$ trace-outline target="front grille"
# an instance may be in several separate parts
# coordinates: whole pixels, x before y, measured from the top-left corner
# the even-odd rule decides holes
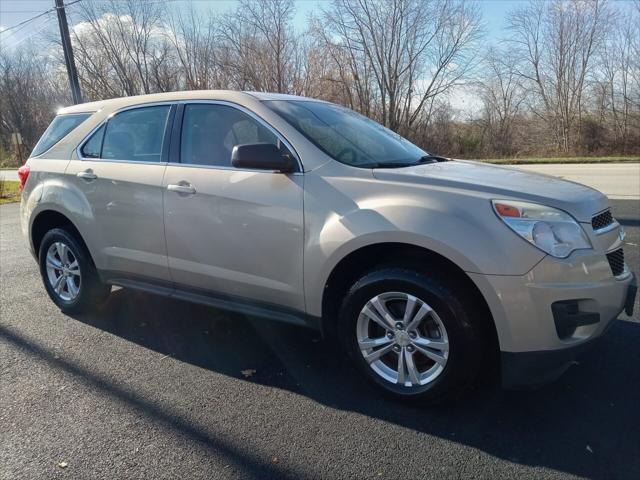
[[[622,247],[612,252],[606,254],[611,270],[614,276],[620,276],[624,271],[624,253]]]
[[[614,220],[610,210],[607,210],[595,216],[592,219],[592,226],[595,231],[602,229],[612,224]]]

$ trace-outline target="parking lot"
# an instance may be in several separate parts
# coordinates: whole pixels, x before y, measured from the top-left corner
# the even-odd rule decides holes
[[[101,314],[71,318],[60,313],[44,292],[37,269],[20,235],[17,204],[0,206],[0,479],[79,478],[445,478],[640,478],[640,327],[637,304],[633,320],[623,315],[607,336],[582,358],[557,382],[536,391],[508,392],[486,387],[458,404],[433,409],[383,399],[337,357],[334,350],[313,332],[122,289],[115,292]],[[638,200],[613,200],[613,212],[627,230],[626,257],[634,272],[640,271],[640,208]]]

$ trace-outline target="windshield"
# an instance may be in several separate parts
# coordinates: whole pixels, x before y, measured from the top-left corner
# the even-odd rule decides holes
[[[390,168],[417,164],[430,155],[397,134],[377,123],[347,108],[324,102],[277,100],[264,103],[281,116],[297,130],[324,152],[336,160],[355,167],[377,168],[381,167]]]

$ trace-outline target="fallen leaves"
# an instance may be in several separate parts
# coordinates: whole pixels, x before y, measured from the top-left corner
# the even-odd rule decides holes
[[[64,461],[62,461],[57,464],[57,466],[62,469],[63,469],[68,467],[68,463]]]

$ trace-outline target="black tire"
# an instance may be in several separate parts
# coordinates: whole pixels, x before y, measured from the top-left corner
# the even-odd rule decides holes
[[[474,385],[490,343],[488,340],[486,311],[470,293],[450,275],[445,272],[441,275],[426,274],[400,267],[382,267],[364,275],[352,285],[345,297],[340,310],[338,329],[339,338],[350,359],[364,375],[384,392],[396,398],[412,399],[428,403],[439,403],[457,397]],[[449,348],[446,364],[438,376],[427,384],[408,387],[384,379],[373,370],[365,359],[358,345],[356,330],[358,318],[363,307],[370,299],[382,293],[396,291],[410,294],[425,302],[438,314],[448,336]]]
[[[38,258],[41,276],[46,290],[50,298],[66,314],[79,314],[94,311],[104,304],[110,294],[111,286],[103,283],[100,279],[92,260],[85,246],[69,231],[63,228],[54,228],[46,233],[41,242]],[[80,277],[78,294],[71,300],[65,300],[56,292],[48,277],[46,257],[49,249],[55,242],[61,242],[68,247],[71,253],[78,263],[81,276]]]

